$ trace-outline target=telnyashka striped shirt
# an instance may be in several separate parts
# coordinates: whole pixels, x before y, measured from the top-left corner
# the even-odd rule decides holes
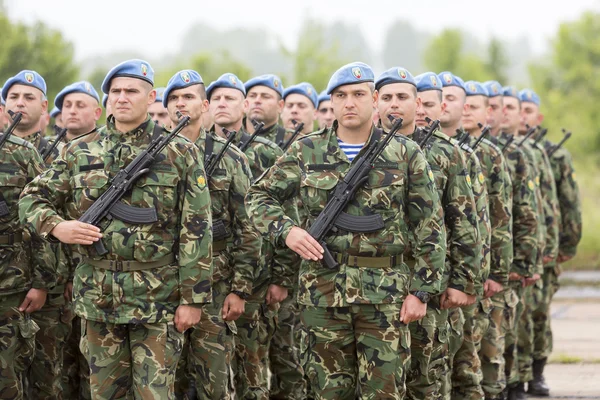
[[[349,160],[352,162],[356,156],[360,151],[363,147],[365,143],[357,144],[348,144],[344,142],[338,138],[337,140],[340,147],[343,151]]]

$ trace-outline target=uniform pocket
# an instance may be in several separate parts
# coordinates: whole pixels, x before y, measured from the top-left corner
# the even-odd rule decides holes
[[[317,216],[322,211],[328,200],[329,191],[333,189],[337,185],[339,178],[338,173],[333,171],[320,171],[306,174],[301,182],[301,189],[303,204],[304,206],[312,216]]]
[[[137,181],[133,189],[131,197],[131,202],[133,206],[142,207],[153,207],[157,208],[161,207],[165,212],[169,212],[175,208],[177,201],[176,189],[179,181],[179,177],[176,173],[166,172],[156,172],[152,171]]]

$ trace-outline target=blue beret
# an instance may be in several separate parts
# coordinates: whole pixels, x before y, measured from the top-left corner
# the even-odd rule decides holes
[[[5,105],[5,101],[3,96],[1,95],[2,91],[2,88],[0,88],[0,103],[3,107]]]
[[[390,69],[389,69],[380,75],[375,82],[375,87],[378,91],[382,87],[388,84],[399,83],[407,83],[416,86],[415,80],[411,73],[405,69],[400,67],[395,67]]]
[[[494,97],[503,95],[503,89],[499,82],[491,80],[483,83],[484,88],[487,90],[489,98],[490,97]]]
[[[519,99],[518,91],[513,87],[509,86],[506,86],[502,88],[503,94],[503,96],[513,97]]]
[[[97,101],[100,101],[98,93],[90,83],[86,81],[81,81],[69,85],[62,89],[58,94],[55,99],[54,103],[56,107],[60,110],[63,106],[64,99],[68,94],[75,93],[81,93],[86,94],[92,97]]]
[[[374,82],[374,72],[370,66],[361,62],[352,62],[354,63],[347,64],[338,69],[331,77],[326,90],[327,94],[331,94],[335,89],[341,86],[346,85],[368,82]]]
[[[155,88],[156,94],[155,102],[163,102],[164,95],[164,91],[167,89],[164,87],[158,87],[160,88]]]
[[[300,94],[310,99],[316,109],[318,106],[318,96],[316,91],[314,87],[310,83],[306,82],[303,82],[289,87],[284,90],[283,99],[285,99],[288,95],[296,93],[296,94]]]
[[[248,93],[252,87],[262,85],[270,88],[278,92],[281,97],[283,97],[283,86],[281,80],[278,76],[271,74],[265,74],[252,78],[245,83],[245,89]]]
[[[222,87],[235,89],[240,90],[243,94],[245,98],[246,94],[246,90],[243,83],[235,74],[231,73],[226,73],[222,75],[216,80],[210,83],[206,90],[207,97],[210,102],[211,95],[214,89]]]
[[[326,90],[324,90],[318,95],[317,108],[318,108],[323,101],[329,101],[331,100],[331,96],[329,94],[328,95]]]
[[[103,94],[102,100],[102,104],[105,109],[107,105],[108,96],[107,94]]]
[[[539,107],[541,103],[540,98],[533,90],[529,89],[524,89],[520,91],[519,90],[518,97],[521,102],[528,102],[536,104]]]
[[[459,77],[455,75],[448,71],[445,71],[438,74],[438,77],[442,83],[444,87],[455,86],[459,87],[466,91],[464,84],[464,81]]]
[[[61,113],[61,110],[55,106],[54,106],[52,110],[50,111],[49,116],[52,118],[56,118],[57,115]]]
[[[466,95],[471,96],[482,95],[486,97],[489,97],[488,91],[485,88],[480,82],[472,81],[466,81],[465,84]]]
[[[45,96],[47,88],[46,83],[42,76],[36,72],[31,70],[23,70],[16,75],[8,79],[5,83],[2,89],[2,97],[4,100],[7,98],[9,89],[15,84],[27,85],[39,89]]]
[[[109,71],[102,84],[101,88],[102,92],[107,93],[109,92],[111,80],[116,77],[127,77],[140,79],[150,83],[153,87],[154,83],[154,71],[148,62],[137,59],[133,59],[121,63],[114,67]]]
[[[431,90],[435,90],[442,91],[443,85],[440,80],[436,73],[430,72],[425,72],[415,77],[416,84],[418,92],[421,92]]]
[[[190,86],[199,84],[203,84],[203,80],[199,73],[193,70],[181,70],[171,77],[164,92],[162,101],[165,108],[167,107],[168,103],[168,97],[171,91],[185,88]]]

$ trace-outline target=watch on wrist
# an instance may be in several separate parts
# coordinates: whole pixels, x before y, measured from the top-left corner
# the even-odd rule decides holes
[[[416,292],[411,292],[411,294],[418,298],[422,303],[426,303],[430,300],[430,296],[431,296],[428,292],[420,291],[414,291]]]
[[[247,300],[247,299],[249,296],[249,294],[241,291],[235,290],[231,291],[231,292],[239,297],[243,300]]]

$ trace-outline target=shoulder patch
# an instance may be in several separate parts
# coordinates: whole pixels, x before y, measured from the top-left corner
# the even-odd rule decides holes
[[[485,180],[485,178],[482,172],[479,172],[478,177],[478,181],[479,179],[480,184],[484,184]]]

